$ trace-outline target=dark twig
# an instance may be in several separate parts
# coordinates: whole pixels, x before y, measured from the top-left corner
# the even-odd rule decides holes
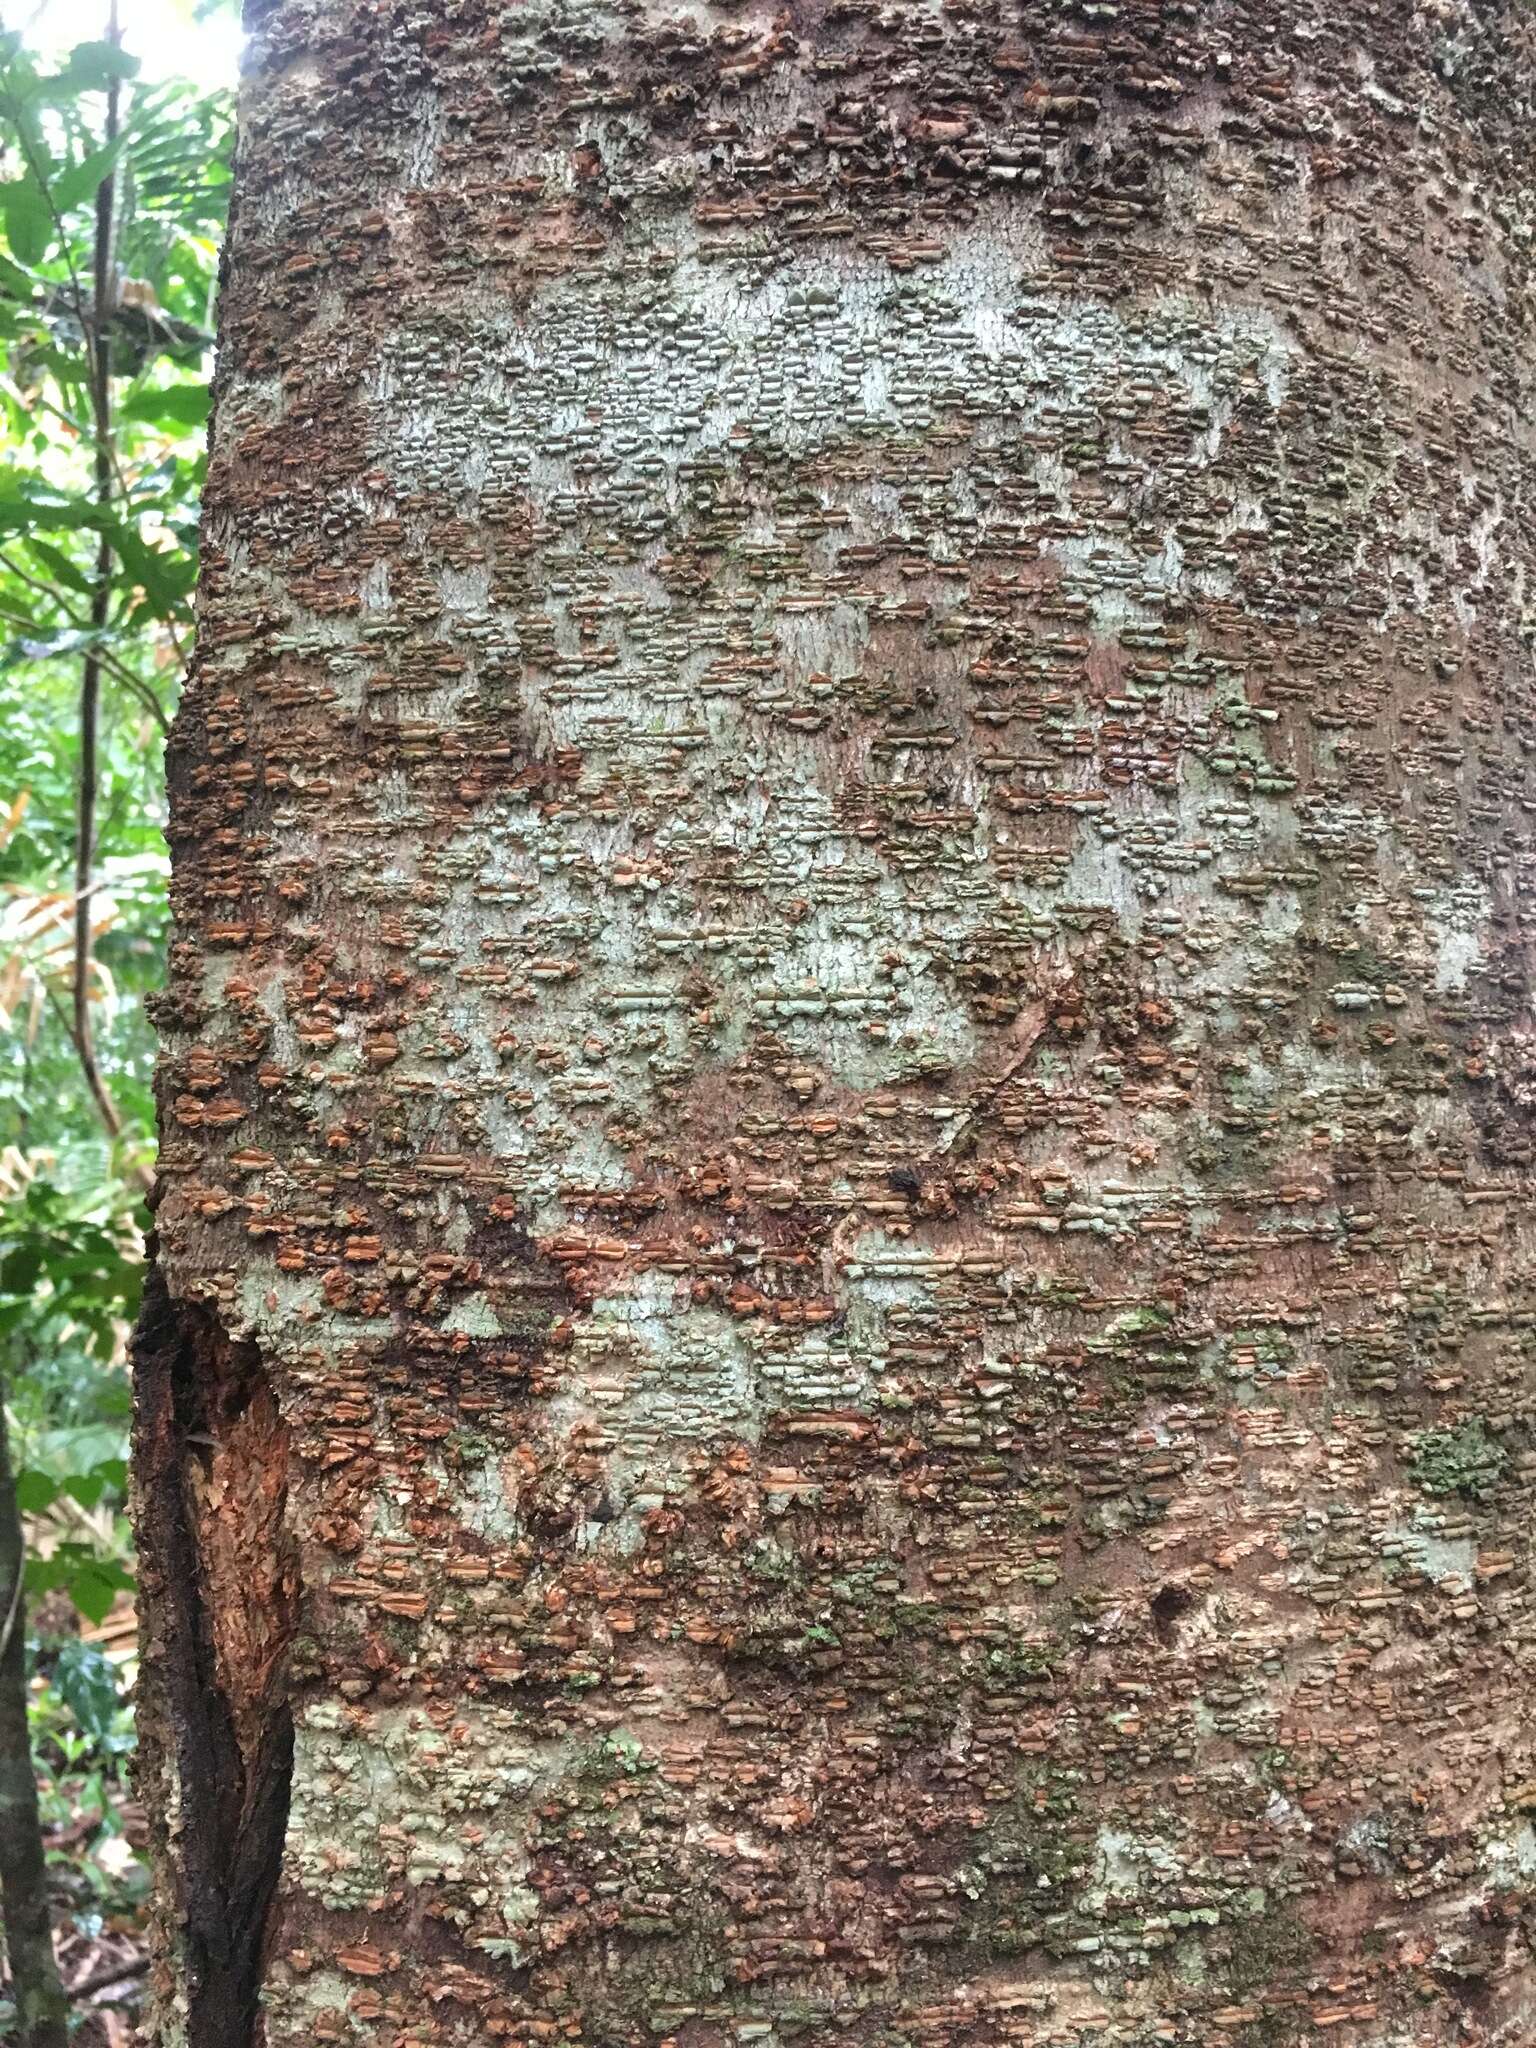
[[[146,1953],[103,1966],[70,1988],[70,1999],[77,2002],[115,1984],[137,1978],[147,1972],[150,1960]]]
[[[83,655],[79,715],[79,766],[75,874],[74,965],[72,1033],[84,1075],[102,1123],[113,1138],[121,1134],[123,1120],[99,1067],[90,1015],[90,980],[92,941],[91,874],[93,865],[98,784],[98,743],[102,665],[98,640],[88,644]],[[115,292],[114,233],[116,174],[109,170],[97,190],[95,208],[93,319],[87,330],[94,437],[94,475],[96,502],[104,514],[111,509],[114,474],[111,405],[111,343],[109,316]],[[109,616],[113,551],[105,529],[99,539],[90,613],[91,631],[104,634]],[[110,146],[118,133],[119,91],[116,75],[108,83],[105,140]],[[107,40],[115,44],[120,40],[116,0],[110,0]]]

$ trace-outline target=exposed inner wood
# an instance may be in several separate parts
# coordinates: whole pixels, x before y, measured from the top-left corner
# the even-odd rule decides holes
[[[257,2048],[261,2038],[257,2005],[268,1915],[281,1867],[294,1743],[285,1665],[297,1611],[296,1553],[283,1519],[287,1491],[288,1438],[255,1345],[231,1343],[207,1307],[171,1300],[158,1265],[151,1270],[136,1345],[135,1479],[141,1536],[140,1601],[144,1629],[143,1696],[146,1752],[140,1768],[157,1823],[162,1870],[170,1875],[175,1947],[186,1997],[185,2048]]]

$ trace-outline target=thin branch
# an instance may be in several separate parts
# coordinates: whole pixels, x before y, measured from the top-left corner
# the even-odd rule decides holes
[[[137,1978],[148,1971],[150,1959],[146,1953],[100,1968],[70,1988],[70,1999],[78,2001],[110,1986]]]
[[[6,1651],[9,1647],[17,1620],[20,1614],[24,1572],[19,1561],[12,1583],[3,1628],[0,1628],[0,1665],[3,1665]]]
[[[89,986],[92,940],[90,901],[99,774],[97,762],[102,664],[99,640],[88,645],[83,655],[79,713],[79,763],[76,848],[72,1033],[85,1079],[104,1125],[114,1139],[122,1133],[122,1119],[99,1066],[91,1022]],[[94,288],[93,319],[87,330],[94,437],[94,479],[97,504],[104,513],[111,506],[115,468],[112,426],[110,308],[115,295],[114,240],[116,173],[110,168],[96,191],[93,257]],[[94,634],[103,635],[108,623],[114,555],[105,530],[99,539],[89,621]],[[108,82],[104,140],[109,147],[118,136],[119,84],[115,74]],[[115,45],[121,40],[116,0],[110,0],[106,41]]]

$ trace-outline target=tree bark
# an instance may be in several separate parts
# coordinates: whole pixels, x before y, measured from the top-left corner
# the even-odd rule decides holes
[[[280,0],[255,6],[223,304],[197,659],[170,762],[176,929],[164,1027],[158,1263],[138,1361],[148,1792],[159,1826],[158,2039],[170,2048],[517,2043],[1441,2048],[1532,2039],[1536,1781],[1530,1580],[1533,1375],[1530,175],[1532,18],[1495,0],[794,2]]]

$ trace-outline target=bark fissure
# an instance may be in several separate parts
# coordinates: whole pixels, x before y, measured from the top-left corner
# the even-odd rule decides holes
[[[151,1270],[137,1337],[136,1475],[144,1540],[141,1572],[151,1752],[145,1768],[174,1799],[174,1825],[159,1816],[182,1957],[187,2048],[254,2048],[261,2038],[258,1998],[268,1915],[281,1870],[293,1757],[293,1729],[285,1666],[296,1607],[297,1575],[285,1529],[287,1434],[258,1348],[232,1340],[210,1308],[173,1297],[160,1267]],[[265,1505],[252,1511],[251,1484],[231,1485],[227,1468],[238,1461]]]

